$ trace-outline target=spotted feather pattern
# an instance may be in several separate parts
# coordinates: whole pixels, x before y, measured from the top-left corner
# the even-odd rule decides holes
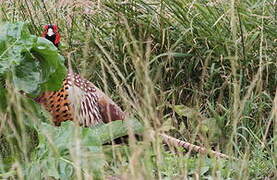
[[[69,86],[66,80],[65,82],[64,80],[62,88],[58,91],[48,92],[43,93],[40,97],[35,99],[35,101],[36,101],[44,106],[46,110],[50,112],[53,118],[53,121],[56,126],[59,126],[61,122],[70,120],[71,122],[73,119],[70,103],[68,99],[69,94],[68,93]]]
[[[75,73],[71,74],[69,72],[65,80],[64,80],[62,88],[56,92],[47,92],[43,93],[40,97],[35,99],[39,103],[43,104],[43,105],[52,115],[54,124],[58,126],[64,121],[73,120],[77,121],[81,126],[89,127],[100,123],[107,122],[115,120],[124,120],[124,114],[120,107],[118,106],[108,97],[92,83],[87,80],[83,78],[78,74]]]
[[[69,99],[71,103],[72,101],[72,105],[74,112],[73,112],[75,116],[74,119],[77,119],[80,125],[85,127],[92,126],[96,124],[101,123],[103,122],[99,107],[98,100],[98,95],[96,91],[96,87],[90,82],[80,76],[81,75],[76,74],[72,74],[74,75],[69,74],[67,78],[67,82],[68,81],[70,85],[69,92]]]

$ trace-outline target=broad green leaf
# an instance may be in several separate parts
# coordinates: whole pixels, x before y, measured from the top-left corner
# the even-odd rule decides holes
[[[59,88],[66,73],[66,69],[64,65],[64,59],[58,52],[57,48],[49,41],[43,38],[39,37],[37,39],[36,46],[32,49],[32,53],[39,59],[40,59],[40,62],[42,70],[42,82],[43,82],[42,86],[43,90],[56,90],[58,86]]]
[[[110,141],[113,139],[127,135],[129,130],[135,133],[142,133],[143,129],[142,125],[139,121],[134,118],[130,118],[124,121],[115,121],[105,124],[100,124],[94,127],[90,128],[85,128],[77,126],[72,122],[65,122],[58,128],[53,128],[52,124],[41,123],[43,124],[40,130],[40,134],[51,134],[54,138],[55,144],[59,144],[61,147],[70,145],[70,142],[72,142],[72,136],[76,135],[76,131],[80,133],[78,136],[80,136],[84,145],[89,146],[98,146]]]
[[[101,143],[103,144],[113,139],[127,135],[128,135],[128,130],[133,131],[133,133],[138,133],[138,134],[143,132],[143,128],[142,124],[136,119],[134,118],[130,118],[123,121],[114,121],[107,124],[102,124],[98,126],[92,128],[91,135],[99,138]]]
[[[12,75],[14,85],[15,85],[18,90],[22,90],[29,93],[35,93],[33,94],[39,93],[40,89],[39,82],[40,84],[41,78],[41,71],[42,73],[41,67],[38,61],[37,61],[32,57],[30,53],[25,53],[25,56],[24,54],[23,59],[19,65],[14,68],[13,77]]]

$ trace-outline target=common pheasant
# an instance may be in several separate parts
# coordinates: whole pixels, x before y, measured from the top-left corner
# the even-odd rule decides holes
[[[103,122],[105,123],[116,120],[124,120],[125,114],[118,105],[107,96],[99,89],[92,83],[87,80],[83,78],[78,74],[69,71],[64,81],[61,89],[57,91],[51,92],[45,92],[34,100],[41,104],[52,114],[54,125],[59,126],[63,122],[69,120],[76,120],[82,126],[89,127]],[[53,42],[54,45],[58,47],[60,40],[60,36],[57,25],[48,24],[44,26],[44,31],[42,35],[45,38]]]
[[[66,77],[60,90],[51,92],[46,92],[42,93],[39,97],[35,98],[35,101],[41,104],[51,113],[53,117],[53,121],[56,126],[59,126],[62,122],[70,120],[71,121],[76,121],[82,126],[89,127],[103,122],[106,123],[116,120],[125,120],[125,114],[120,107],[99,89],[92,83],[87,80],[83,78],[78,74],[71,72],[69,72]],[[175,146],[179,146],[192,151],[207,154],[207,153],[215,155],[216,157],[231,158],[226,155],[216,151],[209,150],[203,147],[197,146],[193,144],[174,138],[165,134],[161,133],[160,135],[164,141]],[[60,40],[60,35],[58,31],[58,26],[50,24],[45,26],[42,36],[51,41],[54,45],[58,47]]]

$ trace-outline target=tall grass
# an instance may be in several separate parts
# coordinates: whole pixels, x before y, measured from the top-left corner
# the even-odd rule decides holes
[[[38,35],[42,32],[42,25],[50,23],[58,24],[62,38],[61,54],[72,59],[75,69],[102,89],[124,108],[129,114],[133,114],[143,122],[146,128],[142,141],[136,142],[134,136],[130,135],[128,146],[104,146],[102,155],[96,156],[82,148],[77,136],[71,139],[76,143],[69,153],[69,159],[62,158],[62,152],[57,152],[58,145],[39,121],[49,122],[50,116],[34,104],[24,98],[10,86],[7,88],[11,97],[8,102],[7,110],[0,113],[0,151],[0,177],[15,179],[32,178],[31,174],[41,178],[60,178],[87,179],[117,176],[123,179],[180,179],[184,177],[203,178],[227,178],[242,179],[253,178],[260,179],[277,177],[276,135],[277,113],[276,106],[277,68],[276,59],[277,53],[276,44],[277,40],[276,21],[276,1],[255,0],[235,1],[214,0],[210,1],[190,0],[165,0],[157,1],[147,0],[117,1],[56,1],[52,0],[46,1],[31,0],[17,1],[0,1],[2,21],[27,21],[31,32]],[[183,152],[183,150],[165,147],[157,136],[148,133],[153,129],[157,132],[165,131],[178,138],[200,145],[222,151],[238,158],[238,161],[230,161],[211,158]],[[40,139],[39,147],[43,146],[42,140],[51,145],[47,152],[34,160],[30,154],[37,144]],[[105,164],[99,172],[96,166],[97,162]]]

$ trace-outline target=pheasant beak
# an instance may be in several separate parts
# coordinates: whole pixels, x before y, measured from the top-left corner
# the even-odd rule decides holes
[[[47,35],[50,36],[51,36],[55,34],[52,28],[48,28]]]

